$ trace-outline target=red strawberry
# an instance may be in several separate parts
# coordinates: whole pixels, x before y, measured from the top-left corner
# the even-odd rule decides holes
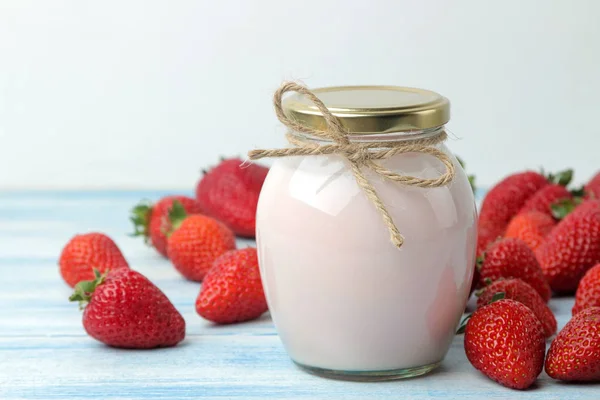
[[[546,373],[552,378],[565,381],[577,381],[600,382],[600,307],[590,307],[576,314],[566,325],[552,342],[546,358],[545,367]]]
[[[587,198],[596,199],[600,199],[600,172],[598,172],[584,187],[584,191],[585,195]]]
[[[528,247],[524,241],[514,238],[505,238],[491,245],[486,252],[483,260],[478,267],[480,274],[480,286],[484,286],[488,280],[493,281],[503,278],[517,278],[522,280],[534,288],[546,302],[550,299],[551,293],[550,288],[544,278],[542,271],[533,251]]]
[[[196,301],[196,310],[200,316],[216,323],[225,324],[246,321],[258,318],[268,309],[262,285],[258,264],[256,248],[247,248],[245,249],[229,251],[218,258],[204,279],[200,293]]]
[[[502,235],[500,231],[495,227],[490,224],[490,226],[484,226],[480,225],[478,228],[477,246],[476,251],[477,260],[482,259],[488,247],[490,247],[495,241],[500,239]],[[480,287],[480,276],[479,269],[476,264],[475,266],[473,278],[470,290],[470,294],[475,290]]]
[[[477,308],[482,307],[490,303],[495,296],[500,293],[504,293],[504,298],[514,300],[519,302],[531,309],[542,324],[546,338],[551,336],[557,331],[557,322],[552,312],[536,290],[526,283],[519,279],[508,279],[506,280],[499,280],[492,283],[483,290],[477,301]]]
[[[562,185],[558,184],[552,184],[544,187],[539,190],[527,200],[519,212],[519,214],[533,211],[537,211],[552,216],[552,211],[551,206],[554,204],[563,200],[568,200],[573,198],[572,194]]]
[[[517,238],[522,240],[527,244],[530,249],[534,251],[544,242],[547,235],[553,228],[556,224],[555,220],[548,214],[537,211],[528,211],[530,212],[520,213],[512,219],[507,228],[505,233],[505,237],[510,238]]]
[[[503,230],[494,225],[490,223],[480,223],[478,227],[477,249],[476,253],[478,257],[481,257],[487,249],[493,242],[497,240],[503,236]]]
[[[83,280],[90,280],[94,278],[94,274],[93,269],[96,268],[102,272],[123,267],[128,267],[128,264],[118,247],[111,238],[101,233],[89,233],[74,236],[63,249],[59,261],[60,271],[61,275],[67,284],[73,287],[79,282]]]
[[[133,222],[135,231],[132,236],[143,236],[147,244],[151,244],[159,253],[165,257],[167,256],[167,234],[171,229],[169,214],[175,212],[181,212],[176,208],[181,206],[186,214],[198,214],[202,212],[199,202],[195,199],[185,196],[168,196],[164,197],[154,204],[147,202],[143,202],[134,207],[131,212],[130,220]]]
[[[541,323],[530,309],[521,303],[508,299],[504,299],[492,303],[478,309],[473,313],[466,326],[464,340],[464,345],[467,358],[473,366],[491,379],[507,387],[517,389],[525,389],[533,384],[543,368],[545,349],[545,337]]]
[[[588,199],[579,203],[575,202],[575,210],[582,211],[600,210],[600,199],[596,200]]]
[[[480,230],[484,227],[496,236],[503,236],[505,230],[509,222],[516,214],[522,210],[528,200],[537,192],[551,183],[556,183],[562,185],[566,185],[570,180],[572,176],[572,170],[567,170],[555,175],[551,174],[547,177],[536,172],[528,171],[511,175],[504,179],[491,189],[486,196],[483,201],[479,218],[479,226]],[[485,248],[490,243],[480,239],[479,248]],[[539,202],[547,201],[544,196]],[[488,240],[493,240],[491,234]],[[539,205],[537,200],[535,206]]]
[[[220,221],[226,225],[237,235],[248,237],[255,237],[255,218],[259,194],[269,169],[256,164],[242,165],[243,161],[237,158],[224,160],[217,166],[213,168],[204,175],[199,182],[196,189],[196,196],[206,214]]]
[[[479,261],[483,259],[486,250],[496,241],[501,239],[501,233],[496,227],[490,226],[488,227],[479,225],[478,229],[478,233],[476,253],[477,256],[476,261],[473,278],[470,290],[470,294],[471,293],[480,287],[480,282],[481,278],[478,266],[479,265]]]
[[[579,282],[588,269],[600,262],[600,200],[587,200],[566,216],[550,233],[545,241],[538,249],[536,253],[545,276],[552,289],[557,292],[566,292],[570,293],[575,291]]]
[[[572,314],[574,315],[586,308],[593,307],[600,307],[600,264],[597,264],[587,271],[579,283],[575,297],[575,304],[572,310]]]
[[[566,216],[570,214],[577,209],[586,210],[591,209],[600,208],[600,199],[584,198],[580,196],[575,196],[573,199],[563,200],[559,202],[552,205],[552,212],[555,219],[559,220],[563,220]]]
[[[182,220],[174,220],[173,225],[175,229],[168,239],[168,256],[175,267],[185,278],[195,281],[202,281],[215,259],[227,251],[235,248],[236,244],[233,232],[217,220],[200,214],[187,216]]]
[[[514,215],[519,212],[527,200],[543,187],[549,184],[546,177],[536,172],[528,171],[508,176],[492,188],[487,194],[483,201],[479,218],[480,225],[486,226],[489,228],[494,227],[500,230],[501,235],[505,228]]]
[[[76,287],[74,294],[70,297],[70,301],[79,301],[81,305],[88,302],[83,314],[83,324],[87,333],[97,340],[110,346],[124,348],[144,349],[174,346],[185,338],[185,322],[183,318],[166,296],[153,284],[141,274],[128,268],[121,268],[102,275],[96,270],[96,279],[92,281],[82,281]]]

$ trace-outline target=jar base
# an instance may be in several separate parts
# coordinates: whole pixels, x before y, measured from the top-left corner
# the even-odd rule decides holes
[[[442,361],[419,367],[376,371],[353,371],[335,370],[309,366],[294,361],[295,364],[303,370],[314,375],[332,379],[356,381],[369,382],[398,380],[416,377],[426,374],[432,371],[440,365]]]

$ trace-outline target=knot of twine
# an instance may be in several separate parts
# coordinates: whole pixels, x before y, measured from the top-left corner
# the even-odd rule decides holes
[[[348,162],[357,183],[381,215],[384,222],[389,231],[391,241],[396,247],[400,248],[404,242],[404,237],[399,231],[386,207],[372,185],[363,174],[361,167],[367,167],[383,178],[404,185],[425,188],[430,188],[444,186],[451,182],[455,175],[455,168],[450,158],[443,152],[431,146],[446,140],[447,136],[446,132],[441,130],[435,135],[430,137],[403,141],[375,141],[370,142],[365,140],[351,142],[348,133],[339,120],[333,115],[319,98],[307,88],[294,82],[286,82],[275,92],[273,100],[275,111],[279,120],[292,131],[308,134],[314,138],[329,142],[325,144],[288,132],[285,138],[295,147],[283,149],[253,150],[248,153],[250,160],[255,160],[263,158],[297,156],[327,155],[334,154],[344,157]],[[446,168],[445,172],[437,178],[425,179],[399,174],[385,168],[375,162],[398,154],[412,152],[427,154],[438,159]],[[326,122],[328,130],[317,130],[299,123],[285,115],[282,105],[282,97],[287,92],[296,92],[305,96],[318,108]]]

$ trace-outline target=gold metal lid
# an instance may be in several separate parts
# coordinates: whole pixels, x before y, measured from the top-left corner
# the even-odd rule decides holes
[[[450,103],[446,98],[435,92],[414,88],[391,86],[341,86],[339,87],[328,87],[311,90],[341,122],[344,127],[351,133],[374,134],[420,130],[442,126],[450,120]],[[314,104],[300,94],[294,94],[283,100],[283,108],[286,115],[302,124],[312,128],[323,130],[327,128],[325,121],[322,115]]]

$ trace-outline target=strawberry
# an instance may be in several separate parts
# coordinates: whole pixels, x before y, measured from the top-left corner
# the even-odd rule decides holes
[[[528,171],[511,175],[502,180],[489,191],[483,200],[479,217],[479,224],[490,228],[496,228],[501,235],[512,217],[519,212],[527,200],[543,187],[549,184],[547,178],[541,174],[531,171]]]
[[[476,262],[474,270],[473,278],[470,289],[470,293],[471,293],[480,287],[480,274],[477,260],[482,259],[488,247],[492,245],[493,242],[501,237],[499,232],[493,228],[488,229],[487,227],[478,226],[478,232],[476,252]]]
[[[600,307],[590,307],[573,316],[552,342],[546,358],[545,367],[546,373],[552,378],[565,381],[577,381],[600,382]]]
[[[573,210],[584,211],[599,210],[600,208],[600,199],[596,200],[592,199],[586,199],[581,202],[575,202],[575,209]]]
[[[527,244],[530,249],[534,251],[544,242],[547,235],[553,228],[556,224],[555,220],[548,214],[537,211],[531,211],[527,212],[521,212],[510,221],[505,233],[505,237],[510,238],[517,238],[522,240]],[[544,190],[543,188],[540,192]]]
[[[255,237],[255,218],[259,194],[269,169],[257,164],[241,165],[243,160],[235,159],[222,160],[220,164],[205,173],[199,182],[196,189],[196,197],[206,214],[220,221],[230,228],[237,235],[247,237]]]
[[[500,293],[504,293],[504,298],[514,300],[523,304],[533,311],[536,316],[541,323],[546,337],[550,337],[556,332],[557,326],[557,322],[552,312],[536,290],[526,283],[519,279],[507,279],[497,281],[484,288],[479,296],[477,303],[478,308],[482,307],[490,303],[495,296]]]
[[[246,321],[258,318],[268,309],[262,285],[258,264],[256,248],[247,248],[245,249],[229,251],[218,258],[204,279],[201,290],[195,304],[197,313],[204,318],[219,324],[226,324]]]
[[[227,251],[236,248],[235,237],[232,231],[219,221],[204,215],[197,214],[178,219],[172,220],[174,230],[168,239],[167,246],[168,256],[175,267],[185,278],[195,281],[202,281],[215,259]]]
[[[476,252],[477,260],[482,259],[486,251],[493,243],[501,238],[501,233],[496,227],[492,226],[481,226],[481,224],[478,228],[478,232]],[[475,290],[480,287],[480,275],[479,271],[478,264],[476,263],[472,282],[470,292],[471,293]]]
[[[572,316],[585,309],[591,307],[600,307],[600,264],[597,264],[587,271],[579,283],[575,297],[575,303],[572,312]]]
[[[552,211],[551,206],[555,203],[565,200],[573,199],[572,193],[567,190],[563,185],[557,184],[551,184],[542,188],[527,200],[519,212],[519,214],[533,211],[537,211],[552,216]]]
[[[198,214],[202,212],[199,202],[195,199],[185,196],[168,196],[164,197],[154,204],[145,201],[138,204],[132,209],[130,219],[134,225],[135,232],[131,236],[143,236],[146,243],[152,245],[159,253],[165,257],[167,256],[167,234],[171,229],[169,214],[175,212],[181,212],[176,208],[181,206],[186,214]]]
[[[575,196],[571,199],[567,199],[560,201],[556,203],[551,206],[553,215],[556,220],[563,220],[566,216],[570,214],[577,209],[581,209],[584,210],[589,209],[600,208],[600,199],[595,199],[587,198],[580,196]]]
[[[484,286],[488,280],[492,282],[501,278],[517,278],[522,280],[534,288],[546,303],[551,297],[551,290],[544,278],[543,273],[533,251],[527,245],[524,241],[514,238],[504,238],[491,245],[485,253],[484,257],[480,261],[478,266],[480,274],[480,286]]]
[[[83,280],[90,280],[94,278],[93,268],[97,268],[102,272],[123,267],[128,268],[128,264],[115,242],[109,237],[101,233],[94,232],[86,234],[80,234],[73,237],[62,250],[59,261],[60,272],[63,279],[69,286],[73,287],[79,282]]]
[[[492,224],[486,223],[480,223],[478,227],[477,249],[476,253],[478,257],[482,256],[489,246],[494,242],[503,236],[503,230],[500,229]]]
[[[496,227],[490,226],[478,226],[478,234],[476,252],[476,257],[477,255],[473,278],[471,285],[470,292],[471,293],[482,286],[480,284],[481,278],[479,270],[479,263],[483,258],[486,250],[496,241],[501,239],[501,233]]]
[[[547,176],[532,171],[528,171],[511,175],[505,178],[491,189],[483,200],[479,217],[479,227],[480,231],[484,229],[492,233],[487,235],[487,239],[483,236],[479,241],[478,247],[484,250],[495,237],[502,236],[508,224],[513,217],[522,210],[529,199],[537,192],[541,189],[552,183],[561,185],[565,185],[571,180],[572,174],[572,170],[567,170],[555,175],[551,174]],[[531,207],[538,206],[537,200]],[[544,196],[539,202],[546,200]]]
[[[526,389],[534,383],[543,368],[545,349],[545,338],[542,325],[533,312],[523,304],[509,299],[503,299],[484,306],[476,310],[466,324],[464,339],[464,345],[467,358],[474,367],[491,379],[507,387],[517,389]]]
[[[584,191],[585,195],[587,198],[596,199],[600,199],[600,172],[597,173],[597,174],[593,176],[591,180],[584,186]]]
[[[70,297],[70,301],[79,301],[81,306],[87,303],[83,315],[83,326],[87,333],[95,339],[112,347],[142,349],[174,346],[185,338],[185,322],[183,318],[166,296],[151,282],[141,274],[128,268],[119,268],[102,275],[96,270],[95,279],[91,281],[82,281],[76,286],[74,294]]]
[[[547,281],[554,291],[571,293],[575,291],[581,279],[588,269],[600,262],[600,200],[586,200],[569,214],[550,232],[545,241],[537,250],[536,254]]]

